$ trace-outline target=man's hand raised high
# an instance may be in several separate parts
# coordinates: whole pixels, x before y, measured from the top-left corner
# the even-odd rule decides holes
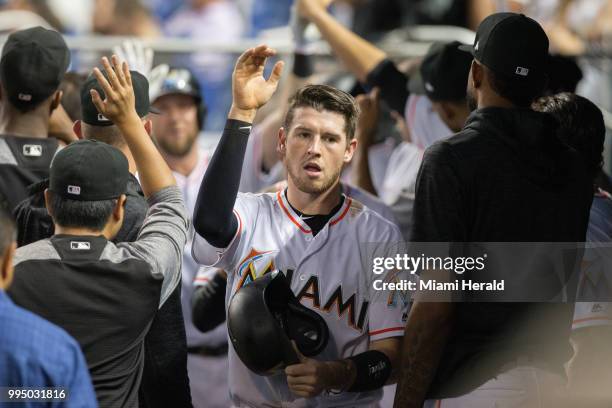
[[[103,115],[114,123],[120,130],[135,160],[139,175],[139,179],[145,196],[149,197],[165,188],[176,184],[174,177],[166,163],[153,143],[146,130],[142,120],[138,115],[135,106],[135,96],[130,71],[126,62],[121,62],[117,56],[113,55],[111,59],[112,65],[106,57],[101,58],[105,76],[99,68],[94,68],[93,72],[104,93],[105,99],[95,90],[91,91],[92,100],[99,113]]]
[[[232,79],[233,102],[228,118],[240,120],[251,123],[255,116],[257,109],[267,103],[277,88],[282,71],[284,63],[280,61],[276,63],[269,78],[266,80],[263,75],[265,65],[267,58],[276,54],[276,51],[263,44],[257,47],[249,49],[240,56],[235,66]]]

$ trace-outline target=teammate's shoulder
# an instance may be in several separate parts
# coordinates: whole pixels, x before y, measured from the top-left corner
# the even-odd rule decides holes
[[[25,261],[43,260],[60,259],[60,257],[57,251],[54,247],[49,238],[43,239],[18,248],[15,252],[13,262],[13,266],[17,266],[21,263]]]
[[[348,198],[351,200],[348,211],[349,217],[353,221],[358,223],[359,226],[366,229],[371,229],[375,228],[380,231],[383,230],[387,230],[399,233],[398,227],[393,223],[376,211],[368,207],[359,201],[353,198]]]

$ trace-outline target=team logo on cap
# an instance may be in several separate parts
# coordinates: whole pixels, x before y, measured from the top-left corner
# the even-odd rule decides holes
[[[78,186],[68,185],[67,190],[68,193],[74,195],[80,195],[81,193],[81,188]]]
[[[90,250],[90,246],[91,246],[90,242],[78,241],[71,241],[70,244],[70,249],[73,250]]]
[[[26,101],[28,102],[32,100],[32,96],[31,94],[19,93],[18,95],[18,99],[22,101]]]
[[[110,122],[110,120],[100,113],[98,113],[97,118],[98,121],[103,122]]]
[[[27,145],[23,145],[23,155],[29,157],[38,157],[42,156],[42,147],[43,146],[39,145],[25,144]]]
[[[526,68],[518,66],[516,69],[515,73],[518,75],[523,76],[528,76],[529,70],[530,69]]]

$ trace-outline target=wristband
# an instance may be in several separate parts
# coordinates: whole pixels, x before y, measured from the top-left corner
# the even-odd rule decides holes
[[[246,122],[240,120],[234,119],[227,119],[225,125],[224,130],[231,132],[236,132],[245,136],[249,137],[252,127],[252,123]]]
[[[305,78],[310,77],[313,73],[313,67],[312,56],[296,52],[295,54],[294,52],[293,71],[294,75],[300,78]]]
[[[375,390],[385,385],[391,374],[391,362],[385,353],[377,350],[370,350],[348,358],[354,362],[356,370],[356,377],[353,383],[348,390],[350,392],[362,392]]]

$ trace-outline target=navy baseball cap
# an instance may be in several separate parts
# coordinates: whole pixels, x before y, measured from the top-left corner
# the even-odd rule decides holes
[[[124,154],[118,149],[105,143],[91,139],[74,142],[59,151],[51,163],[50,172],[49,191],[68,199],[83,201],[96,201],[114,199],[126,193],[129,174],[128,162]]]
[[[461,43],[457,41],[446,43],[435,43],[431,45],[419,68],[419,72],[411,76],[409,81],[408,88],[411,93],[427,95],[432,101],[457,101],[465,99],[468,79],[471,63],[473,57],[470,53],[460,49]]]
[[[66,43],[60,33],[40,27],[36,27],[14,32],[10,34],[2,50],[2,55],[0,59],[0,80],[11,103],[17,108],[24,109],[37,106],[57,90],[70,63],[70,53]]]
[[[100,113],[93,102],[90,92],[93,88],[99,93],[102,99],[106,98],[102,88],[93,74],[90,74],[81,88],[81,105],[82,119],[84,123],[94,126],[112,126],[113,122]],[[160,113],[150,105],[149,94],[149,83],[146,77],[139,72],[131,70],[130,71],[135,98],[135,106],[137,114],[142,118],[149,113]],[[107,73],[102,70],[104,76],[108,79]]]
[[[468,51],[473,55],[475,59],[495,72],[510,78],[525,81],[543,80],[547,73],[549,40],[542,27],[534,20],[522,14],[504,12],[489,15],[479,25],[473,46],[462,46],[461,49]]]

